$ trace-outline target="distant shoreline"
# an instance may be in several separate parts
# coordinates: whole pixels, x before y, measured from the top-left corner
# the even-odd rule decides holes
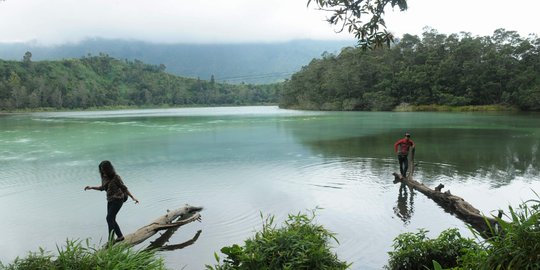
[[[234,107],[257,106],[279,106],[279,104],[273,103],[262,103],[258,104],[245,104],[241,105],[227,104],[215,104],[211,105],[201,104],[174,106],[165,105],[161,106],[128,106],[124,105],[118,106],[108,106],[84,108],[76,108],[72,109],[64,108],[59,109],[50,107],[44,108],[26,109],[6,111],[0,111],[0,117],[9,115],[18,114],[44,112],[62,112],[85,111],[97,111],[120,110],[149,109],[197,108],[210,107]],[[418,105],[402,104],[395,107],[392,111],[395,112],[523,112],[519,108],[505,105],[478,105],[460,106],[438,105]],[[282,109],[300,110],[317,111],[332,111],[330,110],[314,110],[296,107]]]
[[[67,108],[54,108],[48,107],[31,109],[9,110],[4,111],[0,110],[0,116],[29,113],[50,112],[63,112],[86,111],[97,111],[120,110],[125,110],[148,109],[163,109],[186,108],[192,108],[225,107],[234,107],[257,106],[279,106],[275,103],[261,103],[259,104],[245,104],[241,105],[225,104],[214,104],[210,105],[204,104],[184,105],[176,106],[165,105],[159,106],[160,105],[152,106],[135,106],[137,105],[129,106],[125,105],[113,106],[89,107],[90,108],[75,108],[71,109]]]
[[[390,111],[395,112],[526,112],[514,106],[500,105],[474,105],[460,106],[438,105],[434,104],[430,105],[420,105],[400,104]],[[358,110],[323,110],[317,109],[303,108],[299,106],[291,106],[293,107],[282,108],[285,109],[297,110],[320,111],[360,111]]]
[[[518,112],[523,111],[518,108],[514,106],[502,105],[474,105],[460,106],[438,105],[434,104],[430,105],[418,105],[400,104],[393,109],[393,111],[398,112]]]

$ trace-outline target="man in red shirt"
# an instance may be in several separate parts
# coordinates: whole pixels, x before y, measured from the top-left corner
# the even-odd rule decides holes
[[[405,137],[397,141],[394,145],[394,149],[397,155],[398,155],[398,159],[400,167],[401,179],[402,179],[407,176],[406,175],[408,168],[408,154],[410,149],[414,149],[415,145],[413,141],[411,140],[410,139],[410,133],[406,132]]]

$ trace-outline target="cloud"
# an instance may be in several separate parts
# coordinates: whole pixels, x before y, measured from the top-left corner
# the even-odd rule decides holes
[[[7,0],[0,3],[0,42],[37,40],[41,43],[49,44],[72,42],[91,37],[116,38],[175,43],[181,42],[218,43],[259,42],[282,41],[294,39],[342,39],[353,38],[351,34],[344,33],[340,35],[335,33],[336,28],[323,21],[328,14],[306,6],[307,0],[120,0]],[[461,31],[466,31],[482,35],[489,35],[497,28],[505,28],[509,30],[517,30],[523,35],[536,31],[535,12],[540,6],[540,0],[524,0],[511,4],[501,0],[456,0],[452,1],[432,0],[410,0],[408,12],[387,12],[387,26],[399,36],[405,33],[420,34],[424,26],[430,26],[444,33],[455,33]]]
[[[525,0],[515,1],[511,3],[503,0],[456,0],[450,1],[444,0],[409,0],[409,9],[405,12],[388,14],[387,23],[393,31],[399,35],[407,33],[421,34],[423,27],[428,26],[438,30],[441,33],[452,34],[450,33],[469,32],[475,35],[485,36],[493,34],[494,30],[501,28],[518,31],[522,36],[526,36],[530,33],[539,33],[537,27],[539,23],[536,14],[540,7],[540,1],[534,0]]]
[[[75,1],[61,0],[8,0],[0,5],[0,29],[2,41],[29,40],[35,39],[45,43],[75,41],[88,37],[123,38],[146,40],[158,42],[235,42],[289,40],[297,38],[328,39],[342,39],[351,37],[343,35],[335,35],[333,28],[324,21],[326,14],[307,7],[305,1],[277,0],[232,0],[228,1],[208,0],[187,1],[183,0],[156,0],[152,1],[134,0],[79,0]]]

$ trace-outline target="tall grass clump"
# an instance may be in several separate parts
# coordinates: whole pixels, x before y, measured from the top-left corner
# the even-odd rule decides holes
[[[88,239],[84,244],[80,241],[67,240],[64,247],[57,247],[58,255],[54,256],[50,253],[41,248],[36,252],[31,252],[24,258],[16,258],[14,262],[0,269],[13,270],[85,270],[103,269],[128,270],[134,269],[147,270],[161,270],[166,269],[162,258],[158,257],[153,251],[143,250],[137,251],[132,248],[122,244],[108,245],[104,248],[98,248],[90,246]]]
[[[488,239],[483,242],[484,252],[478,253],[470,252],[463,258],[462,269],[514,269],[527,270],[540,269],[540,200],[530,200],[523,203],[516,209],[509,207],[508,212],[504,213],[503,217],[510,220],[506,221],[501,218],[496,218],[499,224],[498,228],[491,228],[494,236]]]
[[[282,269],[293,269],[297,270],[318,269],[347,269],[350,265],[338,259],[336,254],[332,252],[329,243],[330,239],[338,242],[334,234],[330,232],[320,225],[314,223],[315,212],[312,212],[311,216],[304,214],[289,215],[283,226],[278,229],[274,224],[274,217],[270,216],[264,219],[262,231],[256,232],[255,236],[246,240],[243,246],[235,245],[223,247],[220,251],[227,256],[220,265],[219,255],[215,254],[218,265],[212,266],[207,265],[206,268],[212,270]]]

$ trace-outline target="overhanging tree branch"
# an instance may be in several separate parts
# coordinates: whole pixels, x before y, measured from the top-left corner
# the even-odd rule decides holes
[[[346,29],[358,39],[358,44],[363,48],[377,48],[385,45],[389,46],[393,39],[393,35],[386,31],[386,24],[383,18],[385,8],[389,5],[393,8],[397,7],[402,11],[407,10],[407,0],[308,0],[307,6],[316,3],[318,9],[324,11],[334,13],[326,19],[330,24],[335,25],[341,22],[341,27],[337,32],[341,32]],[[365,16],[369,19],[364,20]],[[384,29],[380,30],[381,26]]]

